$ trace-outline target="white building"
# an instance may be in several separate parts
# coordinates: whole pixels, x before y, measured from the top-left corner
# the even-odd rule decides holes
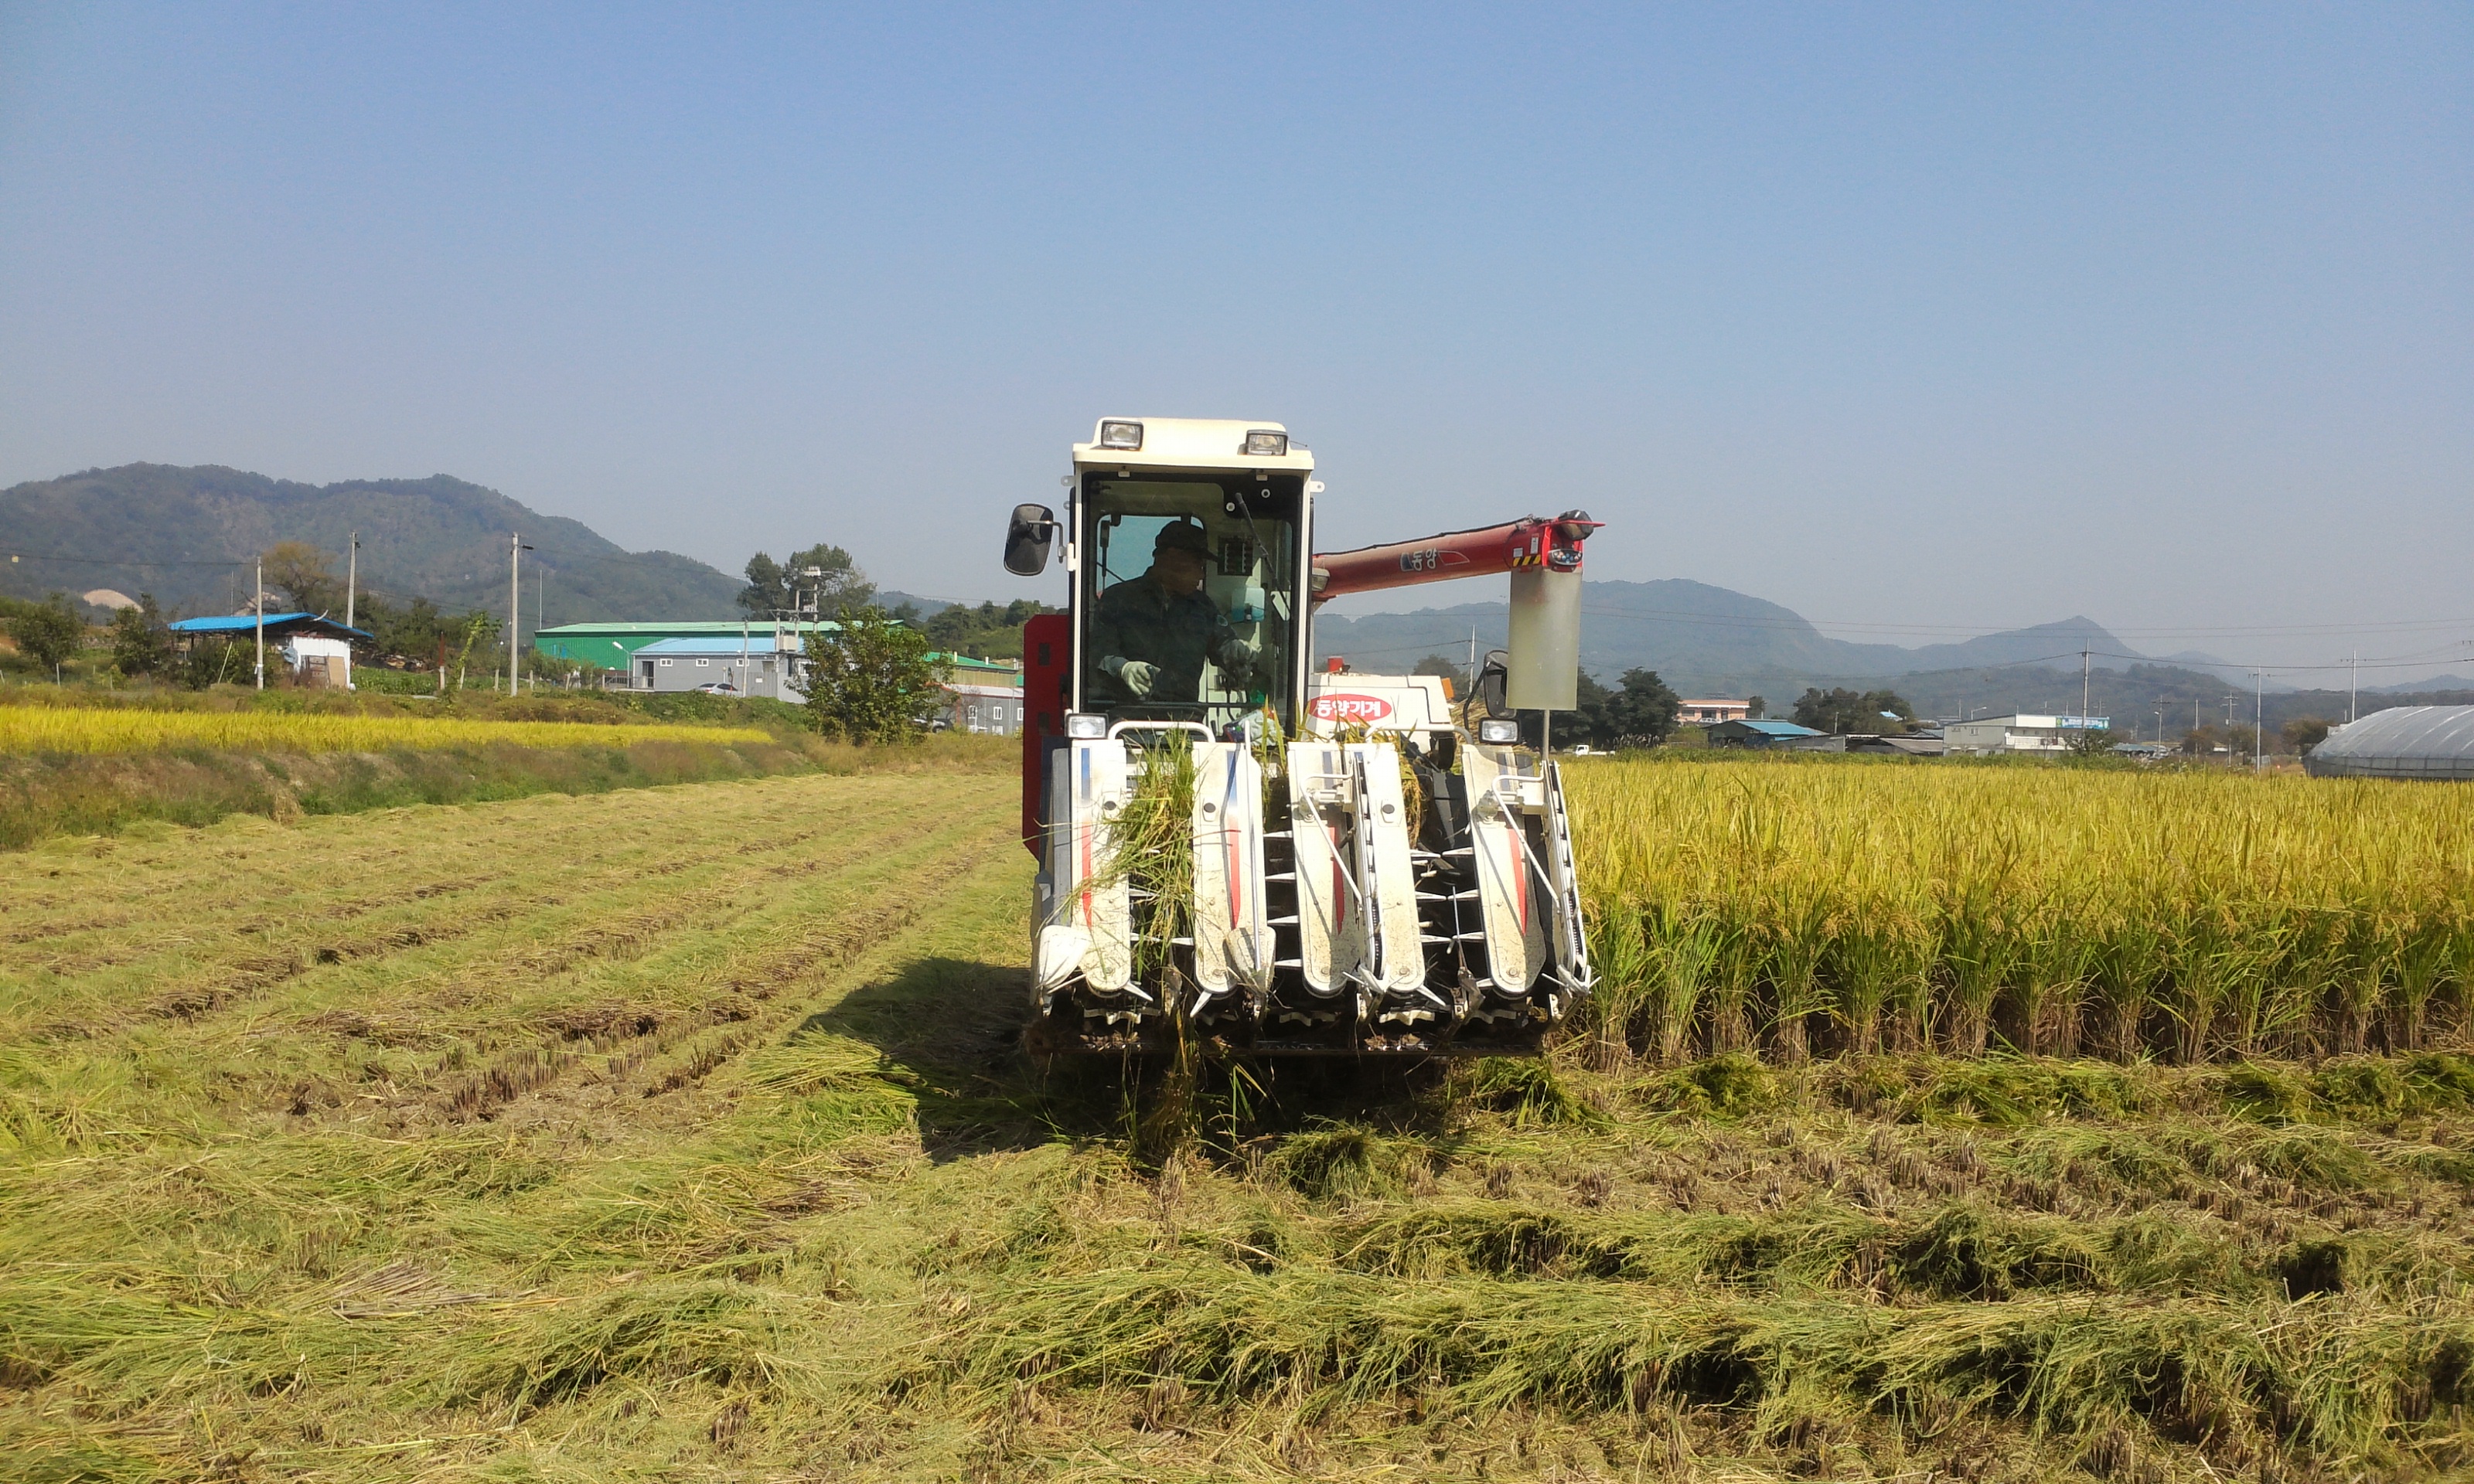
[[[2088,731],[2109,730],[2109,718],[2023,713],[1947,723],[1941,728],[1948,754],[2060,754],[2069,751],[2073,736]]]
[[[283,639],[279,652],[281,662],[291,670],[297,683],[313,688],[352,689],[352,649],[349,640],[296,632]]]
[[[694,691],[713,685],[732,697],[758,697],[800,704],[806,700],[799,670],[804,661],[798,651],[775,650],[770,634],[748,635],[715,635],[670,638],[639,647],[631,658],[631,689],[660,692]]]
[[[953,695],[948,717],[952,730],[984,734],[1016,735],[1022,725],[1024,692],[1017,686],[951,682],[943,687]]]
[[[1703,725],[1744,720],[1749,717],[1749,699],[1696,698],[1680,700],[1678,719],[1685,724]]]

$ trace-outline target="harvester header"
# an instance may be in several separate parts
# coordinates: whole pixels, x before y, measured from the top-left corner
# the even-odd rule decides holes
[[[1599,525],[1581,511],[1329,555],[1309,554],[1315,498],[1312,453],[1277,421],[1106,418],[1073,451],[1064,515],[1026,503],[1010,518],[1005,562],[1016,575],[1036,576],[1059,554],[1072,585],[1067,613],[1035,618],[1025,632],[1024,836],[1034,856],[1033,1043],[1041,1050],[1162,1051],[1182,1036],[1231,1053],[1493,1053],[1533,1048],[1592,984],[1559,767],[1520,747],[1510,707],[1569,707],[1574,682],[1582,544]],[[1483,716],[1437,677],[1310,671],[1315,609],[1346,592],[1492,574],[1512,579],[1513,646],[1488,668]]]

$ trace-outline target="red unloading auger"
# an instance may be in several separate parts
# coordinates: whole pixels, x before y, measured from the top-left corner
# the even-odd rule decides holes
[[[1540,565],[1559,572],[1578,572],[1582,563],[1582,544],[1601,524],[1580,510],[1550,518],[1531,516],[1494,526],[1315,556],[1312,564],[1313,600],[1318,603],[1345,594],[1464,578],[1509,573]]]
[[[1314,557],[1311,566],[1312,599],[1316,604],[1347,593],[1543,568],[1567,574],[1580,571],[1583,544],[1601,524],[1580,510],[1550,518],[1531,516],[1492,526]],[[1061,735],[1072,637],[1069,615],[1058,613],[1031,617],[1025,629],[1026,665],[1021,815],[1023,842],[1036,858],[1043,841],[1040,750],[1050,737]]]

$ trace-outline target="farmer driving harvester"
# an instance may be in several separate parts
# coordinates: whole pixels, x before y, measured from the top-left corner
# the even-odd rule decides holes
[[[1312,553],[1313,455],[1276,424],[1218,419],[1103,419],[1091,442],[1075,444],[1064,517],[1043,505],[1018,504],[1007,527],[1007,570],[1036,578],[1062,545],[1072,607],[1026,625],[1024,838],[1034,854],[1032,990],[1039,1016],[1025,1043],[1047,1051],[1155,1052],[1191,1034],[1219,1048],[1281,1056],[1532,1052],[1593,984],[1559,763],[1520,749],[1512,710],[1572,709],[1576,700],[1581,544],[1599,524],[1579,511],[1351,551]],[[1314,606],[1342,595],[1482,574],[1510,575],[1510,651],[1479,690],[1485,717],[1456,712],[1439,677],[1308,673]]]
[[[1086,651],[1094,671],[1087,684],[1104,703],[1188,705],[1200,700],[1205,659],[1228,673],[1249,670],[1255,657],[1255,647],[1236,635],[1202,589],[1209,554],[1207,536],[1201,526],[1179,519],[1161,527],[1154,539],[1151,565],[1143,574],[1107,586],[1096,603]]]

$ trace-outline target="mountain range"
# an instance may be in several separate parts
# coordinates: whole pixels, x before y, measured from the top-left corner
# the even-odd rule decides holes
[[[573,518],[545,515],[501,493],[445,474],[418,480],[353,480],[317,486],[220,467],[135,464],[0,490],[0,595],[38,598],[50,592],[152,592],[166,610],[190,614],[234,612],[248,597],[251,557],[282,539],[305,540],[340,557],[357,532],[362,587],[396,600],[424,595],[448,610],[504,610],[509,532],[523,539],[525,623],[736,618],[740,578],[671,551],[629,552]],[[2217,714],[2248,678],[2213,656],[2195,653],[2147,659],[2086,616],[1916,648],[1831,638],[1787,607],[1704,583],[1674,579],[1648,582],[1590,581],[1584,586],[1581,665],[1608,684],[1631,668],[1654,669],[1681,692],[1719,696],[1763,695],[1780,710],[1807,685],[1893,688],[1926,714],[1954,715],[1984,708],[2077,709],[2079,652],[2092,651],[2091,710],[2148,715],[2159,708]],[[1316,626],[1318,659],[1340,655],[1360,670],[1405,670],[1429,654],[1466,660],[1473,630],[1481,652],[1507,643],[1507,605],[1499,599],[1399,613],[1321,613]],[[949,602],[886,590],[880,600],[933,612]],[[2410,688],[2426,692],[2452,682],[2423,682]]]
[[[340,576],[348,543],[357,532],[362,587],[397,600],[426,596],[449,611],[479,608],[502,613],[508,599],[510,532],[536,549],[524,555],[522,603],[526,626],[593,620],[735,618],[741,581],[694,559],[665,551],[629,552],[577,520],[542,515],[497,491],[442,474],[420,480],[356,480],[315,486],[221,467],[136,464],[0,490],[0,537],[11,560],[0,563],[0,594],[29,598],[109,588],[132,596],[151,591],[164,609],[191,615],[235,612],[251,593],[250,559],[281,539],[305,540],[332,554]]]
[[[1682,578],[1646,582],[1589,581],[1583,588],[1582,668],[1608,681],[1634,666],[1657,671],[1671,683],[1708,695],[1791,694],[1807,684],[1870,688],[1885,679],[1916,673],[2023,666],[2041,661],[2077,671],[2080,651],[2092,651],[2096,666],[2119,671],[2145,658],[2094,621],[2083,616],[1961,640],[1911,647],[1831,639],[1792,610],[1758,598]],[[1408,612],[1344,616],[1326,610],[1316,622],[1318,659],[1337,654],[1363,670],[1403,667],[1431,653],[1466,659],[1473,630],[1480,651],[1507,643],[1508,607],[1498,600]]]

